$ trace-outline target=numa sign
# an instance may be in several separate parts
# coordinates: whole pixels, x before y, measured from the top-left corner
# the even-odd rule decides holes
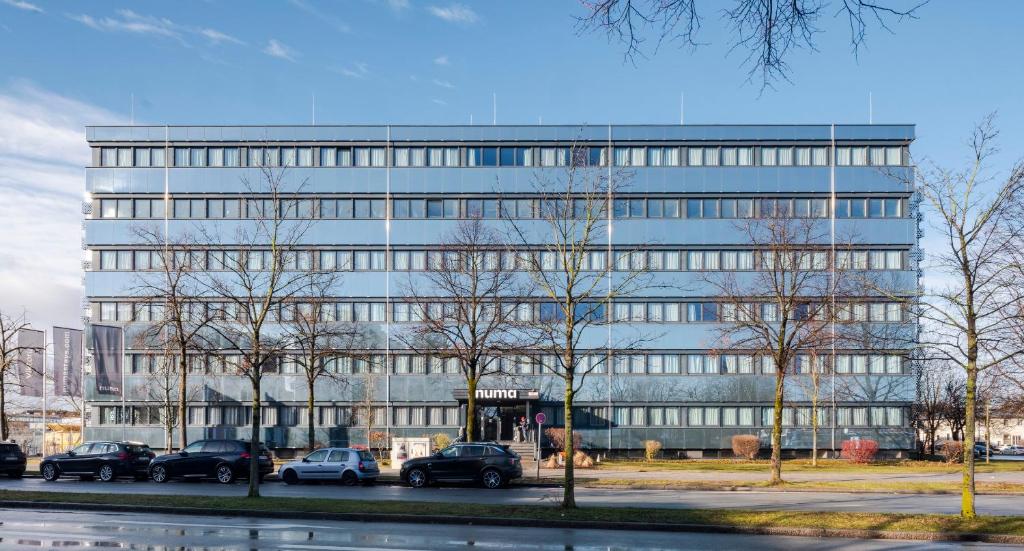
[[[519,390],[515,389],[477,389],[474,396],[478,399],[507,399],[514,400],[519,399]]]

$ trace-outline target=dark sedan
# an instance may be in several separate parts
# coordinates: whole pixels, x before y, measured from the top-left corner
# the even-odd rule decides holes
[[[8,443],[0,443],[0,473],[6,473],[9,478],[21,478],[26,470],[26,457],[18,445],[12,442]]]
[[[211,440],[195,441],[179,452],[159,456],[150,463],[149,472],[150,476],[154,481],[162,483],[174,478],[213,478],[224,484],[232,483],[237,478],[248,478],[251,458],[249,441],[240,440]],[[273,464],[270,453],[264,445],[259,444],[258,465],[260,479],[273,471]]]
[[[503,487],[511,480],[522,476],[522,467],[520,457],[506,447],[489,441],[479,443],[461,443],[452,445],[428,457],[416,458],[403,462],[400,473],[400,479],[415,488],[423,487],[432,482],[477,482],[490,489]]]
[[[138,480],[147,480],[148,465],[155,455],[146,444],[135,442],[106,442],[86,442],[64,453],[45,457],[40,464],[40,472],[46,481],[55,481],[62,476],[78,476],[83,480],[92,480],[96,478],[107,482],[112,481],[121,476],[131,476]]]

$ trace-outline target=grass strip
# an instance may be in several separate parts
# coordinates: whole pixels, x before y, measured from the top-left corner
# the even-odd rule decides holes
[[[876,461],[868,464],[857,464],[841,459],[823,459],[818,461],[818,466],[812,466],[809,459],[795,459],[783,461],[783,472],[827,472],[878,474],[959,473],[962,465],[934,461],[902,460]],[[769,460],[703,459],[658,460],[652,461],[612,459],[604,459],[596,466],[600,470],[629,470],[643,472],[670,471],[698,471],[713,472],[724,471],[747,472],[768,472]],[[982,460],[976,463],[976,473],[1005,472],[1024,472],[1024,461],[994,461],[988,464]]]
[[[767,481],[735,480],[682,480],[660,479],[620,479],[603,477],[591,479],[577,479],[577,486],[593,488],[640,489],[661,489],[703,491],[730,491],[740,489],[819,492],[868,492],[926,494],[960,494],[960,482],[895,482],[860,480],[842,481],[798,481],[786,482],[778,486],[770,486]],[[1011,495],[1024,494],[1024,483],[996,482],[977,481],[976,487],[977,494],[996,495]],[[557,478],[546,482],[561,482]]]
[[[984,516],[973,519],[963,519],[955,515],[796,511],[774,511],[731,509],[672,509],[589,507],[563,511],[555,505],[503,505],[415,502],[343,500],[322,498],[186,496],[131,494],[111,495],[0,490],[0,506],[9,501],[16,502],[75,504],[202,509],[206,513],[249,511],[266,513],[281,512],[367,515],[372,514],[435,517],[456,517],[481,520],[494,519],[528,521],[575,521],[597,523],[635,523],[649,528],[662,526],[669,527],[682,525],[752,529],[786,528],[846,532],[850,531],[941,534],[950,535],[965,534],[1024,537],[1024,516]]]

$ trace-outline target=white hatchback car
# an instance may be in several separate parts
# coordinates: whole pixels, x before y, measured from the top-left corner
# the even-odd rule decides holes
[[[379,477],[380,471],[372,454],[368,451],[349,448],[320,448],[301,459],[284,464],[278,469],[279,476],[286,484],[296,484],[303,481],[329,481],[340,482],[344,485],[351,486],[358,483],[371,484]]]

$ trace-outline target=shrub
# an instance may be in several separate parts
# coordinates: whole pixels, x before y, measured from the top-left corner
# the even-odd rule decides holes
[[[381,431],[373,431],[369,433],[369,439],[370,447],[377,450],[379,458],[382,460],[386,457],[385,451],[388,447],[388,433]]]
[[[448,434],[444,433],[437,433],[432,436],[432,442],[435,449],[440,450],[448,447],[451,443],[452,439]]]
[[[581,451],[575,451],[574,458],[573,462],[575,467],[584,468],[593,468],[594,462],[592,458],[586,454]]]
[[[759,452],[761,447],[760,438],[755,435],[733,435],[731,443],[733,452],[735,456],[751,460],[755,459]]]
[[[645,448],[645,460],[649,462],[653,461],[657,457],[660,452],[662,448],[662,443],[657,440],[647,440],[644,442]]]
[[[842,442],[842,457],[843,457],[854,463],[868,463],[874,460],[879,448],[878,442],[870,439],[860,439],[858,440],[847,440]]]
[[[964,446],[962,441],[947,441],[943,446],[942,451],[943,455],[948,463],[962,463],[964,460]]]
[[[565,430],[562,428],[549,428],[544,431],[545,436],[550,440],[553,446],[557,449],[564,449],[565,441]],[[583,440],[579,432],[573,432],[573,440],[574,448],[579,449]]]

